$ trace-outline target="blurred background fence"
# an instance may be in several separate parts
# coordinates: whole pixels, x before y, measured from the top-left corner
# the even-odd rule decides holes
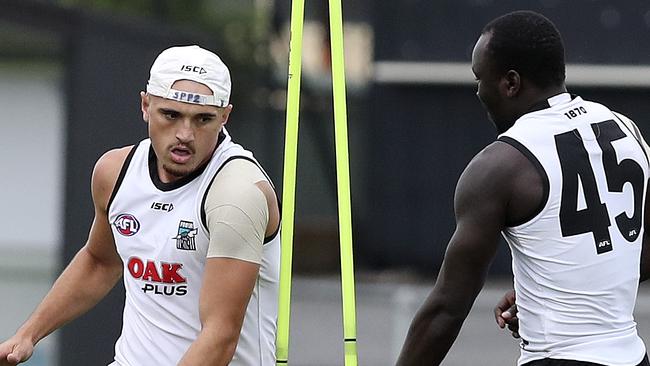
[[[0,160],[4,171],[0,218],[6,229],[0,241],[0,339],[11,335],[47,291],[53,280],[84,243],[92,217],[89,183],[94,161],[109,148],[131,144],[146,136],[146,125],[141,122],[138,92],[144,89],[154,55],[172,44],[199,44],[218,53],[232,69],[234,111],[227,127],[236,140],[254,151],[281,191],[290,0],[206,0],[166,1],[82,0],[20,1],[0,0],[0,96],[2,137]],[[483,0],[440,1],[408,0],[396,2],[344,0],[345,34],[355,259],[359,283],[360,322],[373,322],[363,312],[381,317],[384,311],[395,317],[391,326],[360,324],[367,343],[381,346],[367,349],[366,364],[391,364],[409,320],[435,277],[454,226],[452,206],[456,180],[471,157],[495,138],[495,133],[476,97],[470,62],[472,48],[485,22],[509,10],[528,9],[542,12],[555,22],[565,38],[568,65],[567,82],[571,92],[602,102],[634,119],[644,133],[650,131],[650,5],[647,1],[579,0],[573,1],[547,0],[505,1]],[[306,9],[294,261],[298,290],[293,290],[298,306],[292,330],[305,339],[327,331],[309,320],[315,313],[299,306],[317,306],[320,296],[336,283],[339,259],[327,10],[327,1],[306,1]],[[42,343],[30,365],[71,365],[104,364],[112,358],[114,342],[120,330],[123,289],[120,284],[98,307]],[[509,255],[504,244],[493,264],[490,282],[507,288],[510,276]],[[298,364],[326,365],[317,355],[327,355],[329,350],[310,351],[300,346]],[[320,302],[336,312],[337,300]],[[383,329],[384,338],[376,339],[376,329]],[[515,346],[507,357],[514,362]],[[326,364],[342,364],[335,357]]]

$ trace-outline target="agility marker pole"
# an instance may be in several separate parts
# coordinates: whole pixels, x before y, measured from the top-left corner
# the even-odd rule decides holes
[[[304,0],[292,0],[292,6],[290,24],[290,40],[286,122],[284,164],[281,227],[281,259],[276,348],[276,365],[288,365],[288,357],[292,271],[292,254],[294,225],[297,154],[300,94],[302,47],[304,15]]]
[[[334,109],[334,120],[337,176],[338,209],[339,221],[342,297],[345,366],[357,366],[357,361],[354,270],[352,242],[351,204],[350,191],[349,160],[347,126],[346,95],[344,57],[343,32],[341,0],[329,0],[330,35],[331,41],[332,73]]]

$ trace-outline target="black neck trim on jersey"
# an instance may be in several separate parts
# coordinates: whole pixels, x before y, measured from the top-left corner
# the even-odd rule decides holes
[[[557,94],[548,98],[546,98],[541,101],[534,103],[525,114],[534,112],[550,108],[551,107],[549,103],[548,104],[548,99],[552,98],[555,96],[566,93],[567,92],[563,92],[558,94]],[[578,96],[575,94],[570,94],[571,98],[572,101],[574,99]]]
[[[526,114],[550,108],[550,104],[549,104],[547,99],[542,100],[544,101],[540,101],[533,104],[526,113]]]
[[[116,182],[108,202],[106,210],[109,212],[110,206],[116,195],[123,181],[133,156],[136,150],[140,143],[132,146],[131,149],[125,159],[122,166]]]
[[[229,162],[236,159],[241,159],[249,161],[254,164],[259,168],[275,191],[275,188],[269,176],[259,164],[253,159],[246,156],[236,155],[228,158],[217,170],[214,174],[207,188],[204,193],[201,203],[201,222],[206,231],[209,233],[209,229],[207,223],[205,208],[205,204],[207,199],[208,194],[217,175],[226,165]],[[277,227],[273,233],[267,237],[265,237],[263,244],[266,244],[274,239],[277,235],[280,229],[280,222]],[[280,212],[281,212],[281,202],[276,191],[276,198]]]
[[[512,146],[522,153],[533,165],[540,175],[543,187],[543,196],[538,206],[530,215],[512,223],[508,223],[507,227],[515,227],[526,223],[536,217],[543,210],[547,203],[549,197],[550,187],[549,179],[543,167],[535,155],[522,144],[518,141],[508,136],[502,136],[497,139]]]
[[[164,192],[171,191],[187,184],[203,173],[210,161],[208,161],[191,173],[176,180],[171,182],[162,182],[160,179],[157,168],[157,157],[151,144],[149,151],[148,162],[149,173],[151,180],[155,187]],[[221,131],[218,136],[218,140],[215,149],[212,153],[213,154],[225,138],[225,134]]]

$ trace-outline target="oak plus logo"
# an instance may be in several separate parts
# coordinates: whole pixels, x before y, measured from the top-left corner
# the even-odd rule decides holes
[[[138,232],[140,228],[140,224],[138,220],[133,215],[129,214],[119,214],[113,223],[113,225],[120,234],[124,236],[133,236]]]
[[[134,256],[129,258],[127,265],[128,273],[135,279],[143,282],[143,286],[141,289],[144,293],[148,293],[156,295],[173,296],[183,296],[187,294],[187,280],[180,272],[183,266],[183,263],[176,263],[158,262],[154,260],[144,260]]]

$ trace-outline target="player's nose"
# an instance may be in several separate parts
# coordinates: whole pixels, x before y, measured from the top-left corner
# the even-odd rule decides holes
[[[194,137],[194,132],[192,128],[191,123],[188,118],[188,120],[184,120],[180,123],[178,128],[176,132],[176,137],[179,141],[184,142],[188,142],[193,141]]]

